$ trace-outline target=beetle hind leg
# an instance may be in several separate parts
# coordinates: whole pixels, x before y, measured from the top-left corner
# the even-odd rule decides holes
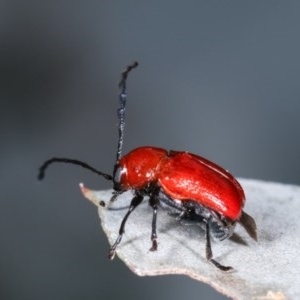
[[[207,222],[206,225],[206,259],[214,265],[214,266],[223,271],[229,271],[233,269],[231,266],[225,266],[221,264],[215,260],[213,259],[213,255],[211,247],[210,238],[210,232],[209,222]]]

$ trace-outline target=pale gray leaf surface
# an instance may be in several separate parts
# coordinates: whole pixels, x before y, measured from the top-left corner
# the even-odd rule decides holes
[[[300,241],[298,230],[300,226],[300,187],[262,181],[241,179],[240,181],[245,191],[247,200],[244,210],[254,218],[257,224],[258,232],[258,243],[252,240],[241,226],[237,225],[234,237],[221,242],[212,242],[214,258],[223,264],[231,266],[235,269],[230,272],[222,272],[206,261],[205,256],[205,241],[204,232],[197,226],[183,226],[161,209],[158,213],[157,227],[158,239],[158,251],[154,252],[149,251],[151,244],[150,237],[151,231],[152,209],[146,200],[132,213],[126,224],[126,230],[122,241],[117,250],[117,254],[134,273],[141,276],[151,276],[169,274],[185,274],[197,280],[207,283],[220,292],[235,299],[298,299],[300,294],[300,261],[299,257]],[[118,235],[119,227],[129,205],[132,195],[130,191],[118,197],[116,202],[108,204],[113,191],[90,191],[81,184],[82,193],[98,207],[102,227],[112,245]],[[106,207],[99,206],[99,201],[106,202]]]

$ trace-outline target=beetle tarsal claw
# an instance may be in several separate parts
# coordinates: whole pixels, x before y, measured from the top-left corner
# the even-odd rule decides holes
[[[210,262],[219,269],[226,272],[233,270],[233,267],[229,266],[224,266],[219,263],[213,259],[210,259]]]
[[[115,256],[115,249],[110,249],[109,252],[108,258],[111,260],[113,260]]]
[[[157,251],[157,246],[158,248],[157,241],[156,239],[153,239],[151,248],[148,250],[153,251]]]

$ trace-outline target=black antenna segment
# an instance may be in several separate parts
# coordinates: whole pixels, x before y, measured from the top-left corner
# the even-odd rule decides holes
[[[108,180],[112,180],[113,179],[111,175],[107,174],[97,170],[86,163],[75,159],[63,158],[58,158],[54,157],[44,162],[43,164],[39,169],[38,179],[41,180],[45,177],[45,171],[48,167],[51,164],[55,162],[62,163],[67,163],[71,164],[78,165],[95,173],[103,177]]]
[[[122,152],[123,142],[124,137],[125,119],[126,96],[126,80],[130,71],[138,66],[138,62],[135,61],[135,62],[128,66],[127,67],[121,74],[121,79],[119,83],[119,87],[121,91],[119,95],[120,107],[118,110],[118,115],[119,123],[118,127],[119,131],[119,136],[117,152],[116,159],[116,164],[120,160]]]
[[[117,163],[121,156],[123,141],[125,122],[125,117],[126,95],[126,80],[128,75],[130,71],[138,66],[138,62],[135,62],[130,65],[122,72],[121,77],[119,84],[121,91],[119,95],[120,104],[120,108],[118,109],[119,127],[118,125],[119,131],[119,136],[117,154]],[[110,175],[97,170],[86,163],[79,160],[66,158],[60,158],[54,157],[49,159],[43,163],[41,167],[39,168],[38,179],[41,180],[45,177],[45,172],[48,167],[53,163],[67,163],[77,165],[89,170],[103,177],[108,180],[113,180],[113,177]]]

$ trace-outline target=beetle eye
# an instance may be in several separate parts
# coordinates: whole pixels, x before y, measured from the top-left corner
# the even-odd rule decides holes
[[[124,178],[122,180],[123,174],[124,176],[127,172],[127,169],[124,167],[122,167],[118,164],[116,164],[114,170],[113,177],[114,187],[113,187],[115,191],[121,191],[125,188],[123,188]]]
[[[121,177],[122,173],[121,175],[122,168],[118,165],[116,165],[114,169],[113,179],[114,183],[120,183],[121,179]]]
[[[121,166],[118,164],[116,164],[114,169],[113,176],[113,180],[115,184],[121,184],[123,180],[124,183],[124,178],[122,181],[122,177],[127,174],[127,168],[123,166]]]

